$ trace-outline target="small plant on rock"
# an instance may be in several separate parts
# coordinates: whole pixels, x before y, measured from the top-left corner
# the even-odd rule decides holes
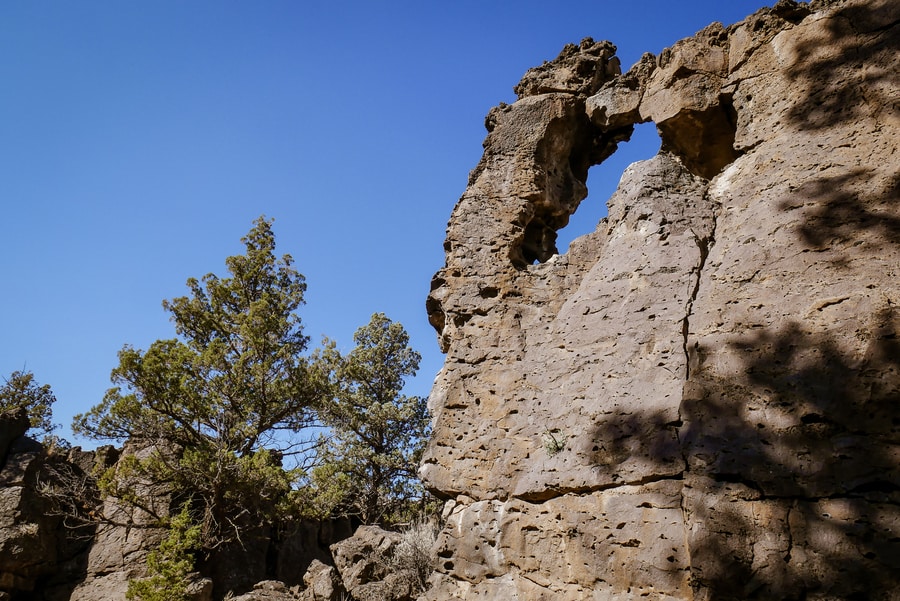
[[[52,406],[57,400],[49,385],[42,385],[35,381],[33,373],[24,371],[15,371],[0,384],[0,413],[12,413],[23,408],[27,413],[31,430],[49,439],[56,427],[52,422]],[[62,440],[53,438],[52,441]]]
[[[543,437],[543,445],[549,456],[555,456],[566,448],[566,443],[568,436],[564,434],[558,429],[544,431]]]

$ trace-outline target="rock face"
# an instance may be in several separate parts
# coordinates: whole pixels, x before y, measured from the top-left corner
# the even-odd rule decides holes
[[[421,470],[429,488],[448,500],[429,599],[900,599],[900,106],[900,5],[892,0],[817,1],[806,5],[783,0],[728,28],[715,24],[619,75],[613,45],[586,40],[523,77],[517,102],[490,111],[485,151],[449,221],[445,267],[435,276],[427,307],[447,359],[430,397],[435,429]],[[565,255],[555,249],[556,234],[586,195],[586,173],[629,137],[635,123],[654,121],[663,141],[658,157],[628,167],[596,231],[573,242]]]
[[[57,449],[46,449],[39,443],[23,435],[29,426],[27,419],[10,421],[9,416],[0,415],[0,431],[16,434],[6,445],[8,453],[0,468],[0,579],[0,598],[27,599],[68,600],[77,581],[83,578],[87,569],[87,552],[95,534],[95,526],[88,521],[80,519],[91,500],[89,493],[78,498],[57,492],[62,481],[78,486],[88,481],[87,475],[95,463],[103,463],[111,452],[102,448],[95,452],[82,453],[76,449],[66,454]]]
[[[171,496],[167,486],[122,474],[118,468],[134,457],[145,457],[153,449],[128,442],[121,451],[108,446],[89,451],[50,449],[24,435],[29,426],[26,414],[0,414],[0,494],[0,599],[39,601],[125,601],[129,581],[147,576],[147,557],[165,535],[154,516],[169,516]],[[322,562],[334,563],[328,546],[353,535],[349,518],[321,521],[297,520],[279,525],[278,531],[255,537],[257,531],[244,532],[247,545],[224,549],[195,572],[187,591],[191,601],[209,601],[228,597],[234,591],[245,594],[235,599],[307,599],[311,601],[337,601],[344,592],[339,572]],[[138,508],[111,497],[102,498],[95,476],[114,467],[119,482],[132,484],[143,504]]]

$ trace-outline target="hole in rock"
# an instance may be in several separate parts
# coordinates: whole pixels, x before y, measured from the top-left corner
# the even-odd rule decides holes
[[[633,134],[628,142],[620,142],[616,151],[599,165],[594,165],[589,169],[587,181],[588,197],[581,201],[577,210],[569,219],[569,224],[557,231],[556,244],[561,254],[567,252],[572,241],[576,238],[595,231],[600,220],[608,215],[607,201],[615,191],[626,168],[634,162],[650,159],[659,152],[661,141],[654,123],[648,122],[635,125]]]
[[[702,111],[682,110],[676,116],[658,124],[663,141],[663,149],[679,157],[685,167],[694,174],[710,180],[741,154],[734,147],[736,133],[737,113],[730,97],[724,95],[719,97],[719,102]]]

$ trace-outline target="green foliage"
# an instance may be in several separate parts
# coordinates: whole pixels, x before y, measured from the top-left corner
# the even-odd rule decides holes
[[[314,406],[327,388],[327,374],[304,356],[308,341],[295,310],[302,304],[306,285],[289,255],[275,258],[275,240],[270,221],[260,217],[243,240],[247,253],[225,260],[230,277],[220,278],[213,273],[187,282],[191,295],[162,302],[173,320],[178,338],[155,341],[145,352],[126,345],[119,353],[119,364],[110,375],[114,384],[99,405],[74,420],[73,431],[95,439],[131,440],[158,450],[132,469],[154,482],[169,484],[177,495],[190,496],[203,513],[202,538],[208,548],[238,534],[239,528],[270,519],[277,498],[290,489],[292,475],[281,468],[282,456],[304,451],[302,433],[314,420]],[[116,490],[121,496],[137,501],[127,490]]]
[[[145,352],[125,345],[111,376],[113,385],[100,404],[74,419],[73,431],[95,439],[130,440],[138,452],[127,454],[97,481],[102,491],[144,511],[166,524],[169,500],[186,510],[171,520],[169,535],[149,560],[151,578],[131,584],[129,598],[144,601],[180,598],[196,552],[208,557],[215,548],[240,540],[241,531],[301,513],[327,517],[350,514],[367,523],[406,523],[424,507],[425,494],[415,475],[429,427],[425,398],[401,395],[404,379],[415,374],[420,360],[402,326],[379,314],[355,333],[356,348],[343,356],[332,341],[310,356],[296,309],[302,304],[306,281],[293,267],[290,255],[276,258],[271,222],[260,217],[244,239],[246,254],[227,258],[228,278],[211,274],[187,281],[190,295],[163,302],[175,326],[176,338],[155,341]],[[297,468],[286,471],[282,463],[287,456]],[[314,470],[301,469],[301,463],[314,460]],[[311,439],[311,431],[328,433]]]
[[[322,422],[331,428],[331,435],[322,440],[318,465],[310,475],[310,503],[321,514],[355,515],[365,523],[389,523],[408,520],[415,501],[424,495],[415,473],[428,434],[429,422],[425,398],[401,395],[405,377],[415,375],[421,356],[409,347],[409,337],[400,323],[394,323],[383,314],[374,314],[369,324],[356,331],[354,338],[356,346],[346,357],[338,352],[332,341],[317,355],[329,367],[333,393],[321,408]]]
[[[568,436],[564,434],[558,429],[544,431],[543,437],[543,446],[550,457],[554,456],[565,450],[567,442]]]
[[[26,410],[32,429],[48,438],[56,426],[52,424],[52,406],[57,400],[49,385],[40,385],[34,379],[33,373],[19,370],[13,372],[0,388],[0,413],[13,412],[22,408]]]
[[[195,561],[194,554],[201,546],[201,526],[193,522],[186,507],[170,520],[167,534],[157,549],[149,553],[147,560],[148,578],[129,581],[126,597],[129,601],[189,601],[188,588],[190,575],[194,570]]]

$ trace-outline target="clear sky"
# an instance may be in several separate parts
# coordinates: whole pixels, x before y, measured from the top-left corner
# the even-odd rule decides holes
[[[442,245],[447,219],[481,153],[484,115],[494,105],[515,100],[512,88],[528,68],[554,58],[565,44],[587,36],[614,41],[624,68],[717,20],[729,25],[767,4],[765,0],[499,1],[193,0],[0,2],[0,193],[3,247],[0,253],[0,376],[25,368],[57,393],[54,419],[67,439],[72,417],[100,401],[124,343],[140,348],[175,334],[160,301],[186,294],[185,279],[210,272],[225,275],[224,258],[244,251],[239,241],[260,214],[274,218],[279,254],[291,253],[308,283],[307,303],[299,312],[314,343],[327,336],[349,351],[353,332],[378,311],[405,325],[423,358],[419,375],[407,384],[407,393],[426,395],[443,359],[423,308],[431,276],[443,263]],[[625,165],[655,154],[659,139],[650,124],[606,163],[591,170],[589,197],[561,238],[593,230]]]

